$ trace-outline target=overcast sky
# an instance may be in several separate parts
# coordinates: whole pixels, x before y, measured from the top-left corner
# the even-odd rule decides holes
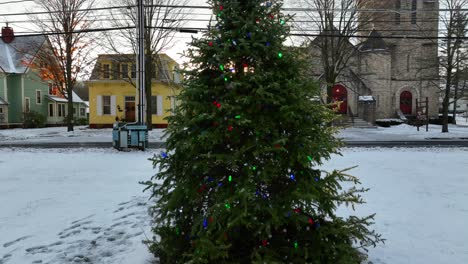
[[[25,34],[40,31],[32,24],[27,22],[30,20],[26,14],[21,16],[0,16],[0,22],[1,26],[4,26],[6,22],[10,22],[10,26],[14,28],[16,35]],[[27,12],[42,11],[31,1],[25,1],[20,3],[2,4],[6,2],[17,1],[15,0],[0,0],[0,14],[27,13]],[[169,56],[171,56],[179,62],[184,62],[180,55],[188,47],[187,43],[190,42],[192,34],[184,33],[177,33],[175,39],[174,39],[176,43],[173,48],[165,51]],[[205,19],[209,19],[210,15],[197,15],[200,14],[208,14],[212,11],[205,9],[194,9],[191,16],[192,18]],[[207,6],[206,0],[188,0],[188,5],[195,6]],[[195,22],[191,21],[184,26],[187,27],[195,27],[206,28],[206,22]],[[103,1],[96,1],[98,6],[107,6],[103,3],[109,2],[105,0]],[[100,24],[93,27],[104,27]],[[102,14],[107,11],[98,11]],[[101,51],[97,53],[105,53],[105,51]],[[290,1],[297,1],[295,0],[287,0]],[[193,36],[197,36],[195,33]],[[198,36],[201,36],[199,33]]]

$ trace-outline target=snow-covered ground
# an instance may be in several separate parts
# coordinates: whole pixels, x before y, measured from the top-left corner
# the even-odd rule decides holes
[[[143,186],[137,183],[149,179],[154,173],[151,162],[146,159],[152,156],[152,152],[119,152],[112,150],[82,149],[70,150],[20,150],[0,149],[0,264],[47,263],[55,264],[70,263],[149,264],[152,258],[142,241],[151,236],[148,209],[148,193],[142,193]]]
[[[20,128],[14,129],[0,129],[0,142],[67,142],[112,142],[112,128],[100,129],[91,129],[85,126],[76,126],[72,132],[67,132],[67,127],[52,127],[33,129],[24,129]],[[149,140],[152,142],[158,142],[166,140],[163,137],[164,133],[164,129],[154,129],[149,132]]]
[[[155,172],[147,158],[152,156],[154,152],[119,152],[112,150],[81,149],[69,150],[0,149],[0,264],[42,263],[58,264],[67,263],[94,263],[149,264],[152,258],[141,241],[150,235],[150,219],[147,212],[149,206],[147,193],[141,193],[143,187],[137,182],[149,179]],[[338,169],[360,165],[350,173],[362,179],[363,186],[372,189],[363,196],[368,203],[358,207],[356,214],[363,215],[377,213],[375,229],[387,239],[386,244],[370,250],[370,260],[376,264],[463,264],[468,263],[468,230],[465,225],[468,221],[468,176],[468,149],[375,149],[344,149],[342,157],[336,156],[323,167],[330,169]],[[349,209],[340,209],[343,215],[348,213]]]
[[[397,140],[399,141],[412,140],[449,139],[468,139],[468,123],[463,123],[465,119],[458,118],[459,125],[449,125],[449,133],[441,133],[441,126],[435,125],[430,125],[429,132],[425,132],[425,127],[421,127],[419,133],[415,127],[404,124],[387,128],[380,127],[376,128],[351,128],[343,129],[337,136],[348,141],[377,141],[381,140],[386,141]],[[74,132],[67,132],[65,127],[55,127],[36,129],[6,129],[0,130],[0,145],[3,143],[25,143],[29,142],[38,143],[45,143],[52,142],[56,143],[77,142],[112,142],[112,129],[90,129],[84,126],[76,127]],[[149,134],[149,142],[164,142],[164,129],[153,129]]]
[[[382,141],[419,140],[442,139],[468,139],[468,126],[456,125],[449,125],[449,133],[441,133],[441,125],[430,125],[427,133],[425,127],[421,127],[419,132],[416,127],[405,124],[398,125],[386,128],[382,127],[372,128],[347,128],[342,130],[337,136],[349,141]]]

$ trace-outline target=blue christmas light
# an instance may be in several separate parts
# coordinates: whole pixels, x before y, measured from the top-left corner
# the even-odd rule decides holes
[[[203,223],[203,227],[206,229],[208,225],[208,220],[206,219],[204,219]]]
[[[296,175],[292,174],[291,173],[290,178],[292,181],[296,181],[295,176]]]
[[[160,153],[161,157],[166,158],[168,157],[167,153],[166,153],[162,151]]]

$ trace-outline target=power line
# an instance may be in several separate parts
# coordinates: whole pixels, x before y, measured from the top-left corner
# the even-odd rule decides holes
[[[25,2],[32,2],[35,0],[13,0],[15,1],[0,2],[0,5],[7,4],[11,4]]]
[[[467,40],[468,37],[444,36],[412,36],[414,35],[406,36],[367,36],[354,35],[348,36],[342,38],[363,38],[367,39],[371,38],[382,39],[417,39],[421,40],[442,39],[448,39]],[[40,36],[46,36],[68,34],[75,34],[97,32],[113,31],[117,30],[132,29],[135,27],[114,27],[112,28],[97,28],[91,29],[77,30],[70,32],[46,32],[42,33],[30,34],[17,35],[17,37]],[[146,27],[148,28],[168,30],[172,30],[177,31],[183,33],[191,33],[195,34],[200,32],[204,32],[208,31],[208,28],[193,28],[181,27],[177,28],[167,27]],[[338,35],[330,34],[316,34],[294,33],[290,33],[289,36],[312,37],[332,37],[336,38]]]

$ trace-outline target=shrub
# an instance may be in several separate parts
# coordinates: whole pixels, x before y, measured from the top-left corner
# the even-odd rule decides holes
[[[46,117],[40,113],[33,111],[31,111],[27,113],[23,113],[23,128],[38,128],[45,127],[46,123]]]

